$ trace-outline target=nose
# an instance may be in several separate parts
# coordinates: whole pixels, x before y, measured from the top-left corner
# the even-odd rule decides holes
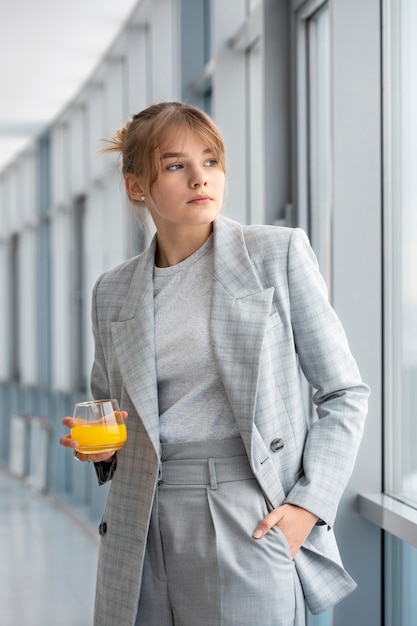
[[[190,186],[195,189],[201,186],[205,186],[207,183],[207,174],[204,168],[198,167],[199,168],[196,167],[192,172],[191,176],[190,177]]]

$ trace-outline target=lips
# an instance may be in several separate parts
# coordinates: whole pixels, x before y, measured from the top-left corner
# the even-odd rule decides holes
[[[208,202],[212,200],[212,198],[208,195],[204,194],[202,195],[198,195],[193,197],[188,203],[195,203],[199,204],[199,203],[203,204]]]

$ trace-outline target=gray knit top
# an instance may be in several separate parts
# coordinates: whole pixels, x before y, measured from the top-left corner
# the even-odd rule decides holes
[[[233,413],[215,363],[210,337],[210,312],[213,266],[213,243],[212,236],[195,253],[177,265],[166,268],[154,267],[154,301],[156,361],[160,422],[160,441],[166,443],[209,440],[238,437],[239,433]]]

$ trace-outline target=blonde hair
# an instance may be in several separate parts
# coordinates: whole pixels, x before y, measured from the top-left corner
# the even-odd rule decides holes
[[[117,131],[112,139],[108,140],[103,152],[119,152],[122,157],[122,171],[123,175],[130,173],[136,176],[143,187],[149,191],[156,180],[161,170],[161,161],[160,146],[168,142],[179,134],[189,131],[196,133],[214,152],[225,172],[225,149],[223,140],[219,131],[210,117],[198,108],[179,102],[164,102],[152,105],[135,115],[127,123],[123,129]],[[130,197],[132,204],[137,203]]]

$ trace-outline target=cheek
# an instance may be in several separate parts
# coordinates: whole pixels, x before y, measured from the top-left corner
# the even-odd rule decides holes
[[[162,216],[175,210],[175,198],[176,200],[175,186],[172,190],[170,186],[164,185],[163,188],[152,189],[152,196],[153,207],[156,213],[160,214]]]
[[[178,185],[174,183],[177,181],[163,179],[163,182],[155,183],[151,189],[153,197],[161,199],[168,198],[177,192],[176,191]]]
[[[151,196],[154,203],[158,204],[162,202],[165,195],[164,190],[164,188],[159,185],[155,184],[151,187],[150,192]]]
[[[217,181],[216,181],[218,189],[223,193],[225,185],[225,174],[222,172],[220,172],[217,177]]]
[[[177,195],[175,186],[169,186],[165,185],[164,188],[158,191],[158,202],[161,206],[170,206],[175,199]]]

